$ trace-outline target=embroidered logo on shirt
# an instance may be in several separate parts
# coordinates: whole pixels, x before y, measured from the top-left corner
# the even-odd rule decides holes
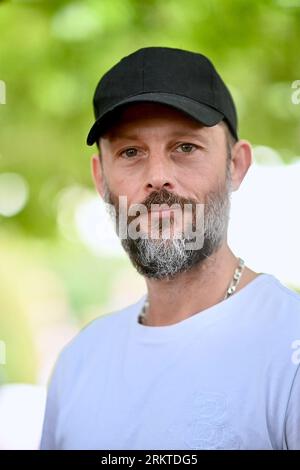
[[[169,433],[178,435],[180,433],[187,447],[194,450],[201,449],[205,450],[216,449],[220,450],[224,449],[229,450],[242,449],[242,441],[232,428],[228,418],[228,408],[226,394],[217,393],[197,392],[194,396],[191,406],[192,414],[187,423],[174,424],[168,429]]]

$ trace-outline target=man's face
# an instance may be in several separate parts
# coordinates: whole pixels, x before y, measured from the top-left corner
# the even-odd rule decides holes
[[[119,196],[126,196],[128,208],[133,204],[144,204],[148,212],[145,217],[139,217],[141,233],[148,232],[147,238],[139,237],[134,239],[129,236],[121,241],[133,264],[142,275],[150,278],[163,279],[188,270],[204,261],[219,248],[226,235],[229,213],[230,179],[227,141],[224,128],[221,124],[211,127],[206,127],[184,114],[168,106],[154,103],[140,103],[125,106],[118,119],[100,139],[100,148],[102,163],[102,192],[105,202],[113,205],[116,211],[116,219],[119,220]],[[158,217],[159,225],[159,238],[153,238],[150,231],[154,221],[150,219],[151,204],[178,204],[183,212],[186,203],[193,206],[193,216],[187,228],[188,222],[184,221],[183,226],[176,223],[175,213],[165,213],[170,219],[171,236],[163,239],[161,226],[162,218]],[[195,233],[201,231],[203,242],[200,249],[187,249],[191,237],[186,235],[188,228]],[[195,209],[197,203],[204,204],[204,225],[196,224]],[[128,225],[135,217],[128,216],[127,221]]]

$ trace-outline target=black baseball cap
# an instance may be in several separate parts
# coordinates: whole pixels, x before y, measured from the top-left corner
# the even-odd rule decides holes
[[[96,120],[89,132],[87,139],[88,146],[94,144],[109,126],[113,124],[122,106],[137,102],[155,102],[171,106],[197,120],[206,126],[213,126],[224,119],[227,123],[233,136],[237,139],[237,113],[231,94],[210,60],[202,54],[175,48],[163,47],[144,47],[123,58],[104,74],[96,88],[93,99],[94,112]]]

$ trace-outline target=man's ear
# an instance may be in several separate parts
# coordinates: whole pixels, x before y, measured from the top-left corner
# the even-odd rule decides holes
[[[103,176],[102,167],[100,161],[99,154],[93,154],[91,158],[91,167],[92,177],[96,188],[98,192],[101,196],[103,199],[104,195],[104,191]]]
[[[252,163],[252,148],[250,143],[246,140],[238,140],[234,145],[231,150],[232,157],[231,164],[231,187],[233,192],[239,189],[240,185],[244,178],[248,170]]]

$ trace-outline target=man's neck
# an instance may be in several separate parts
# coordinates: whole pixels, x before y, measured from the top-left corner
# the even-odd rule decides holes
[[[230,249],[225,241],[218,251],[204,261],[187,272],[180,273],[175,278],[170,280],[166,279],[160,280],[146,278],[148,293],[149,307],[147,311],[144,324],[148,326],[164,326],[174,324],[181,321],[218,303],[223,300],[229,285],[233,277],[234,272],[238,265],[238,259]],[[245,266],[243,274],[237,287],[236,292],[257,276],[259,275]]]

